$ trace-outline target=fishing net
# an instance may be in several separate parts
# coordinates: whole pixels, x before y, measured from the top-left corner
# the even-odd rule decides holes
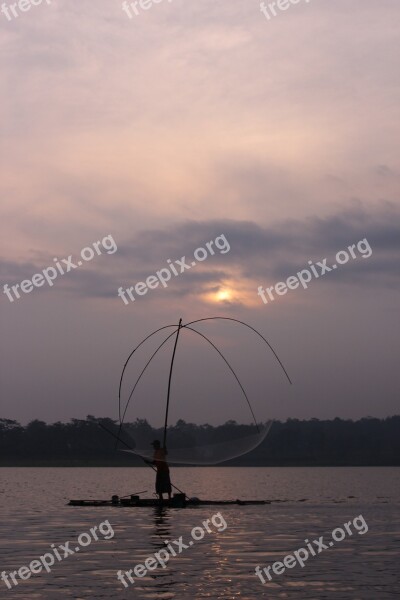
[[[212,435],[210,435],[209,427],[203,426],[179,426],[167,429],[167,459],[170,464],[207,465],[214,465],[240,457],[258,447],[265,440],[272,422],[272,421],[257,426],[221,426],[213,428]],[[147,459],[153,459],[154,450],[151,444],[156,438],[163,444],[163,429],[151,434],[138,431],[128,425],[125,429],[133,443],[131,450],[125,448],[124,451],[132,453]],[[226,440],[222,441],[224,436]]]
[[[125,364],[121,377],[119,399],[121,450],[152,460],[154,453],[153,442],[157,440],[167,448],[167,459],[170,464],[214,465],[237,458],[256,449],[265,439],[273,422],[268,417],[268,394],[260,393],[260,370],[267,383],[270,367],[278,373],[281,384],[284,379],[290,380],[285,368],[267,340],[255,328],[234,319],[220,318],[224,321],[232,321],[244,325],[261,339],[264,353],[267,349],[268,361],[263,356],[258,369],[253,359],[246,369],[246,360],[250,355],[250,351],[244,356],[241,348],[233,342],[228,350],[221,351],[221,339],[216,340],[198,329],[200,323],[215,319],[205,319],[178,327],[174,325],[164,327],[151,334],[133,350]]]

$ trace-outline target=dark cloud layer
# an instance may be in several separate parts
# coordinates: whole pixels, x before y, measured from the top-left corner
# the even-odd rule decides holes
[[[385,204],[372,211],[354,207],[325,218],[315,217],[301,221],[290,220],[277,223],[268,228],[249,221],[228,220],[188,221],[165,229],[142,231],[131,240],[118,243],[118,251],[114,254],[101,256],[57,280],[53,289],[65,290],[89,297],[114,297],[119,286],[127,287],[145,279],[150,275],[167,266],[167,259],[178,260],[183,256],[191,258],[195,249],[223,234],[228,240],[231,250],[223,255],[218,250],[203,263],[185,272],[183,277],[173,278],[169,285],[178,296],[200,292],[208,286],[217,285],[234,273],[235,277],[262,283],[271,278],[278,281],[306,267],[308,260],[317,261],[328,257],[328,264],[333,261],[335,253],[366,238],[372,249],[372,256],[366,260],[361,258],[349,261],[345,268],[338,270],[330,280],[335,283],[376,284],[393,287],[399,280],[400,232],[400,211],[393,205]],[[31,260],[25,263],[6,261],[1,264],[1,276],[3,283],[12,284],[31,277],[52,263]]]

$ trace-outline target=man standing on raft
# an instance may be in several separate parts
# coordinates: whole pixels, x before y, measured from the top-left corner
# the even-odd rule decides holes
[[[168,453],[166,448],[161,448],[160,440],[156,440],[151,444],[154,449],[153,461],[152,464],[156,467],[157,471],[156,480],[156,493],[159,497],[160,502],[163,503],[163,493],[168,493],[168,499],[171,500],[171,484],[168,464],[166,458]]]

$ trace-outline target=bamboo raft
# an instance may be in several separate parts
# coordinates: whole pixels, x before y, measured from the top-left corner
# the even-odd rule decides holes
[[[165,500],[161,503],[159,499],[153,498],[141,498],[138,496],[132,496],[128,498],[121,498],[118,496],[113,496],[111,500],[70,500],[68,505],[78,507],[102,507],[106,506],[115,507],[128,507],[132,508],[151,507],[158,507],[163,506],[173,508],[182,508],[200,506],[228,506],[265,505],[270,504],[270,501],[264,500],[201,500],[197,498],[188,498],[183,494],[175,494],[171,500]]]

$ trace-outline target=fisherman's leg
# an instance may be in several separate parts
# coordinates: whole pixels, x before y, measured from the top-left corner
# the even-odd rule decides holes
[[[157,470],[156,479],[156,487],[155,485],[156,490],[156,494],[158,498],[160,505],[162,502],[162,495],[160,491],[161,486],[160,485],[160,475],[158,471]]]
[[[168,492],[168,496],[169,500],[171,500],[172,488],[170,478],[170,476],[168,472],[167,488]]]

